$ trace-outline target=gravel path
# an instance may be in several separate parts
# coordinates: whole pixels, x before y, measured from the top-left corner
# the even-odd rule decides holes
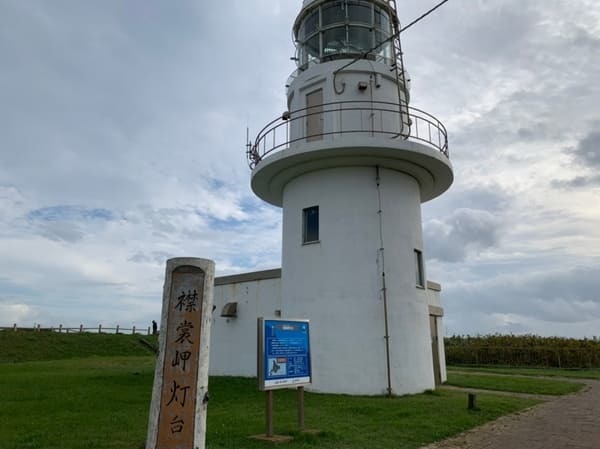
[[[600,449],[600,381],[575,379],[587,385],[583,390],[577,393],[556,398],[519,413],[509,415],[446,440],[426,446],[420,449]]]

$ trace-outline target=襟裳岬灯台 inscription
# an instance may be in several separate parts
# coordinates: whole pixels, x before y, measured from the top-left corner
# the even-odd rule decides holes
[[[147,444],[145,449],[204,449],[208,374],[208,355],[210,336],[210,313],[212,309],[212,292],[214,281],[214,263],[205,259],[185,258],[168,260],[163,300],[163,309],[159,344],[160,350],[156,368]]]

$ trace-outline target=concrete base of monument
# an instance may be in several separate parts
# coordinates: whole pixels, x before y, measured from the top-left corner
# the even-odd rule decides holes
[[[249,438],[261,441],[268,442],[276,444],[289,442],[293,440],[293,436],[283,435],[276,435],[268,436],[265,434],[262,434],[258,435],[250,436]]]

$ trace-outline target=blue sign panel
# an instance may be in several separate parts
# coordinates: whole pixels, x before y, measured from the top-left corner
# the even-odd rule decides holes
[[[262,347],[260,364],[262,371],[259,375],[262,389],[271,389],[305,385],[311,383],[311,373],[309,327],[309,321],[283,320],[273,320],[263,319],[261,329],[262,333],[261,343]]]

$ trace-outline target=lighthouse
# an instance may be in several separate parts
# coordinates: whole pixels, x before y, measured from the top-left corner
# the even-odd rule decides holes
[[[296,69],[286,83],[287,105],[283,113],[265,126],[247,149],[253,192],[264,201],[283,209],[282,243],[281,317],[311,320],[313,391],[376,395],[397,395],[421,392],[436,386],[435,349],[432,356],[431,318],[422,231],[421,204],[446,192],[453,180],[446,129],[434,116],[410,105],[410,78],[404,65],[397,8],[395,0],[305,0],[293,26]]]

